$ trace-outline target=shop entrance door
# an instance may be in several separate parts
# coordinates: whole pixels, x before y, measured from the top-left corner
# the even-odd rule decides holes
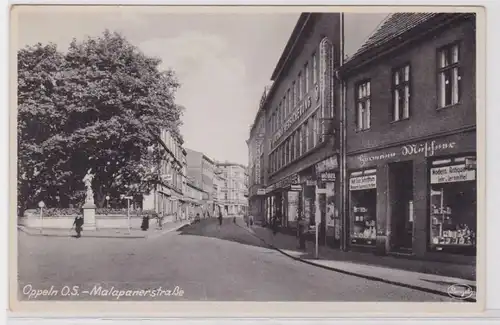
[[[391,246],[391,250],[395,252],[411,253],[413,240],[413,161],[400,162],[389,165],[389,205],[391,229],[391,236],[390,240]]]

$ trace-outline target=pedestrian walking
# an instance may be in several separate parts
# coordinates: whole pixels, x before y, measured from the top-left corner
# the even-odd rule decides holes
[[[221,228],[223,219],[222,212],[220,212],[219,215],[218,220],[219,218],[219,229]]]
[[[77,215],[75,218],[73,225],[75,228],[76,234],[77,232],[76,238],[80,238],[81,237],[82,227],[83,229],[84,220],[82,215]]]

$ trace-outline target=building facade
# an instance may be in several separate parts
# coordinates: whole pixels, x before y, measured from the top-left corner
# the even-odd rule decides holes
[[[264,87],[265,88],[260,101],[254,124],[251,126],[249,139],[247,141],[249,155],[248,178],[248,199],[249,209],[248,213],[253,216],[255,221],[259,221],[261,223],[265,223],[265,195],[266,193],[264,181],[264,167],[263,169],[264,152],[263,148],[265,144],[265,131],[266,123],[264,105],[271,86]]]
[[[213,195],[213,188],[215,165],[213,161],[204,154],[200,152],[190,149],[186,149],[187,155],[187,166],[188,176],[192,178],[196,183],[200,185],[204,192],[203,205],[203,213],[213,215],[214,208]]]
[[[161,176],[161,180],[154,190],[143,198],[143,209],[152,210],[168,218],[174,218],[180,215],[183,209],[186,169],[186,152],[182,147],[182,142],[171,134],[168,130],[162,130],[157,144],[165,151],[164,158],[159,165]]]
[[[187,177],[186,180],[186,187],[185,200],[186,204],[185,215],[186,216],[192,219],[198,214],[203,215],[203,198],[205,193],[201,187],[191,178]]]
[[[227,162],[218,162],[217,166],[221,171],[223,181],[221,190],[223,198],[222,198],[221,202],[223,206],[223,214],[228,215],[244,214],[247,213],[248,207],[248,201],[246,196],[248,190],[245,184],[246,183],[247,171],[245,166],[239,164]]]
[[[348,187],[347,205],[349,244],[352,249],[368,249],[376,252],[414,255],[420,258],[471,262],[475,261],[477,220],[476,209],[477,192],[476,181],[476,76],[475,15],[469,14],[402,13],[392,15],[380,28],[341,69],[340,74],[346,83],[347,137],[346,148]]]
[[[298,216],[302,215],[310,225],[319,224],[321,244],[327,241],[333,245],[339,244],[340,236],[340,223],[338,205],[340,199],[338,194],[338,141],[336,134],[339,127],[337,117],[340,101],[340,86],[334,75],[334,70],[338,67],[340,58],[341,13],[302,13],[272,75],[273,84],[267,95],[263,105],[265,124],[265,139],[263,147],[264,182],[265,188],[265,218],[267,222],[276,217],[281,226],[287,228],[296,228]]]
[[[221,169],[222,168],[216,167],[214,177],[214,216],[218,216],[220,212],[224,212],[225,198],[224,192],[223,190],[225,185],[226,179]]]

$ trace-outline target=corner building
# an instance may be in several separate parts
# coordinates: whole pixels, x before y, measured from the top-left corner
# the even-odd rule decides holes
[[[377,253],[405,255],[431,260],[475,263],[477,214],[476,209],[476,70],[475,18],[472,14],[414,13],[396,13],[389,17],[348,62],[342,66],[340,74],[347,84],[346,100],[347,118],[347,172],[349,229],[351,250],[370,250]]]
[[[290,37],[271,77],[273,83],[262,105],[266,119],[264,148],[265,218],[268,223],[274,215],[280,216],[281,227],[293,231],[297,224],[297,217],[302,214],[311,226],[316,223],[315,216],[320,214],[320,242],[338,246],[340,239],[339,197],[338,172],[338,142],[335,134],[339,126],[336,118],[340,100],[340,84],[335,81],[334,70],[339,65],[340,55],[340,13],[302,13]],[[316,214],[316,201],[320,212]]]

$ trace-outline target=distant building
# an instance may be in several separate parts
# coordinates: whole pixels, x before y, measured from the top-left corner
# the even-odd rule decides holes
[[[214,173],[215,167],[214,162],[203,153],[190,149],[186,149],[187,155],[187,175],[192,178],[196,185],[200,187],[204,192],[204,196],[202,200],[203,212],[213,215],[214,211],[213,192]]]
[[[224,211],[224,202],[225,198],[223,190],[225,186],[226,179],[221,169],[222,168],[216,167],[214,177],[214,212],[216,216],[221,212]]]
[[[161,180],[152,191],[143,197],[143,209],[148,210],[153,210],[162,215],[168,218],[174,219],[174,213],[180,214],[183,208],[185,186],[186,166],[186,152],[182,147],[182,141],[174,136],[167,130],[162,130],[157,145],[164,149],[165,153],[164,158],[160,164]]]
[[[246,185],[247,173],[247,168],[240,164],[225,162],[217,162],[217,166],[220,170],[223,178],[224,178],[223,185],[221,189],[223,197],[221,201],[225,214],[231,215],[234,214],[247,213],[248,207],[248,202],[247,197],[248,193],[248,189]]]

